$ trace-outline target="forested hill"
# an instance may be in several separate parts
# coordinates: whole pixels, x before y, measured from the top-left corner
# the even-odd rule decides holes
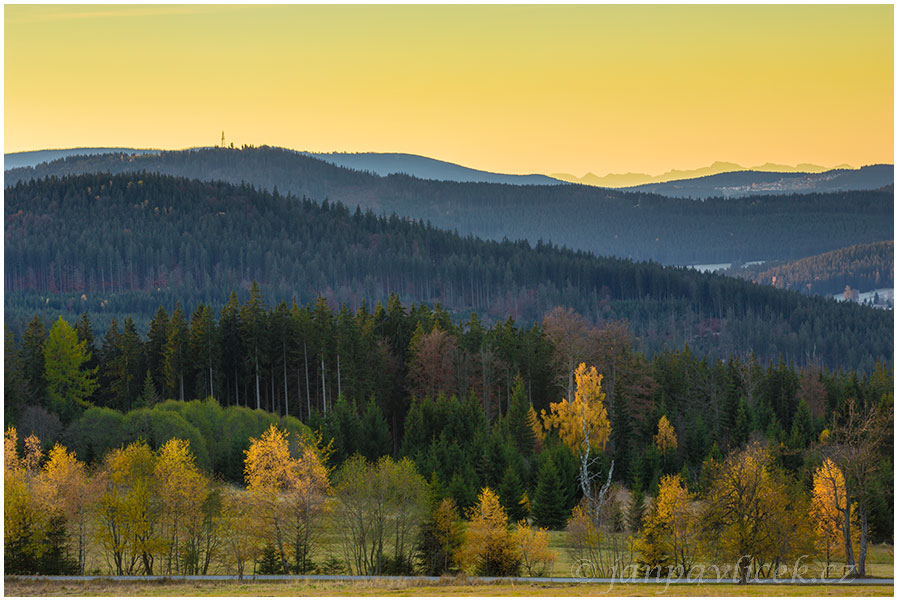
[[[369,172],[384,176],[396,173],[408,174],[417,178],[444,181],[498,183],[517,185],[558,185],[564,183],[560,180],[540,174],[519,175],[488,172],[422,156],[404,153],[349,153],[345,152],[319,153],[302,153],[342,167]]]
[[[753,265],[726,273],[746,278],[761,284],[770,284],[776,287],[824,295],[833,295],[842,292],[846,286],[861,291],[894,287],[894,249],[893,240],[863,245],[857,245],[794,261],[773,265]]]
[[[836,169],[818,173],[788,173],[751,170],[728,172],[694,178],[646,184],[629,188],[629,190],[653,193],[676,197],[704,198],[717,196],[732,197],[759,195],[844,191],[849,190],[871,190],[894,186],[894,169],[892,164],[867,165],[859,169]]]
[[[616,191],[577,185],[535,186],[430,181],[403,175],[381,176],[343,168],[291,151],[264,147],[237,149],[213,148],[139,156],[122,154],[75,157],[6,172],[7,185],[34,178],[96,172],[122,173],[141,170],[185,177],[247,184],[271,191],[342,202],[349,207],[421,219],[436,226],[493,240],[512,239],[542,240],[600,254],[672,264],[715,263],[797,259],[856,244],[892,239],[893,196],[889,190],[698,200],[668,198],[653,194]]]
[[[346,303],[353,309],[365,298],[370,305],[396,292],[404,302],[440,303],[460,318],[474,311],[489,317],[527,322],[540,319],[554,305],[570,306],[593,321],[627,318],[646,353],[690,343],[695,352],[723,357],[753,352],[762,360],[778,358],[869,371],[878,357],[892,359],[892,316],[886,312],[775,289],[732,278],[566,250],[542,243],[532,248],[525,242],[496,242],[464,237],[400,217],[382,218],[334,203],[322,203],[221,183],[133,173],[117,175],[97,174],[45,179],[8,187],[5,192],[5,281],[7,322],[18,334],[34,312],[50,321],[61,314],[74,323],[79,313],[89,312],[99,328],[112,317],[129,314],[143,327],[161,303],[170,309],[179,301],[188,312],[201,302],[221,308],[232,288],[245,297],[254,278],[270,301],[312,302],[321,292],[331,303]]]

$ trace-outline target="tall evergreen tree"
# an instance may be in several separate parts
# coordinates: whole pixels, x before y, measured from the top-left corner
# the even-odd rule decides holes
[[[524,380],[518,375],[513,384],[509,409],[503,419],[505,429],[520,454],[527,456],[533,454],[536,442],[536,436],[528,421],[528,415],[530,407],[524,387]]]
[[[256,408],[261,409],[261,384],[262,372],[265,362],[265,354],[267,338],[267,322],[263,298],[258,283],[254,280],[252,284],[249,299],[240,309],[240,321],[242,341],[245,349],[246,364],[250,372],[254,375]]]
[[[219,359],[220,351],[219,334],[215,321],[213,312],[206,304],[200,304],[195,311],[191,318],[189,337],[190,341],[191,355],[194,361],[193,366],[196,398],[215,397],[216,388],[215,383],[219,369]]]
[[[118,348],[114,359],[108,366],[108,370],[112,375],[110,386],[113,397],[113,406],[125,413],[131,409],[142,389],[143,377],[146,370],[144,358],[143,345],[134,323],[130,317],[126,317],[123,323],[123,330],[116,340]]]
[[[176,394],[181,401],[185,400],[185,377],[190,365],[190,342],[188,325],[183,311],[179,302],[171,317],[168,331],[164,361],[167,389],[174,398]]]
[[[145,345],[146,351],[147,365],[153,379],[154,387],[156,391],[164,391],[168,389],[165,371],[165,364],[166,348],[168,340],[169,316],[165,309],[160,304],[155,315],[149,324],[149,329]]]
[[[7,426],[15,423],[26,401],[27,393],[22,362],[18,347],[13,332],[4,324],[5,332],[4,359],[4,421]]]
[[[379,406],[372,397],[368,402],[359,422],[359,436],[358,449],[361,454],[371,461],[375,461],[385,455],[390,455],[392,448],[392,442],[389,427]]]
[[[563,529],[567,523],[568,512],[565,506],[565,493],[554,462],[547,457],[541,464],[538,474],[536,489],[531,504],[531,511],[536,525],[555,530]]]
[[[78,342],[74,329],[60,317],[51,330],[44,347],[44,351],[48,406],[64,423],[68,423],[78,416],[89,405],[87,400],[96,388],[95,372],[82,368],[89,358],[85,341]]]
[[[46,336],[43,321],[35,314],[28,325],[23,337],[21,354],[24,370],[24,377],[27,393],[27,402],[32,405],[44,405],[45,401],[46,387],[44,358],[43,347]]]
[[[497,491],[502,505],[511,523],[516,523],[527,517],[527,511],[522,502],[525,491],[517,468],[514,461],[510,461],[507,465],[501,481]]]
[[[240,404],[240,380],[244,365],[244,358],[239,311],[240,313],[240,305],[236,293],[232,290],[229,296],[228,301],[222,309],[218,328],[220,335],[222,369],[224,373],[224,378],[227,383],[226,389],[227,393],[226,397],[227,403]],[[243,404],[247,404],[246,398]]]

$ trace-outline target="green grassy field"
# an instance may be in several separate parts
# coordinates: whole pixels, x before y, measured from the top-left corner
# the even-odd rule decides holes
[[[134,582],[122,583],[107,581],[81,582],[34,582],[7,578],[4,593],[8,596],[283,596],[893,596],[893,586],[811,585],[740,585],[725,584],[677,585],[633,584],[606,585],[586,584],[482,584],[456,583],[451,578],[438,583],[382,581],[364,582],[249,582],[239,583],[235,581],[186,583],[164,582]]]
[[[545,575],[556,577],[573,577],[587,575],[573,573],[574,561],[570,552],[567,533],[560,531],[550,531],[550,547],[558,553],[551,574]],[[867,564],[867,576],[872,577],[890,578],[894,576],[893,559],[893,549],[891,545],[869,545]],[[314,559],[320,566],[329,556],[343,558],[341,535],[338,525],[330,524],[324,528]],[[89,546],[86,574],[107,575],[113,573],[106,563],[102,549],[95,543]],[[823,563],[807,560],[807,577],[823,575]],[[237,571],[215,563],[210,570],[210,574],[233,574]],[[839,568],[833,563],[829,577],[840,577]],[[629,534],[618,534],[625,540]],[[621,544],[626,547],[627,543],[623,539]],[[252,564],[247,569],[251,574]]]

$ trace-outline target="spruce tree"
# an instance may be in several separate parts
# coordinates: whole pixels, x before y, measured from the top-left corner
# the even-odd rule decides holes
[[[27,327],[23,337],[21,355],[24,371],[24,377],[27,393],[27,403],[33,405],[44,405],[46,391],[45,368],[43,348],[46,337],[43,321],[35,314]]]
[[[499,496],[501,504],[506,512],[510,522],[514,524],[527,517],[525,509],[521,502],[524,491],[518,471],[513,463],[509,462],[507,466],[497,492]]]
[[[642,527],[643,517],[645,513],[645,495],[642,483],[639,478],[635,478],[626,517],[627,527],[634,533],[639,532]]]
[[[185,400],[185,374],[189,365],[189,330],[185,315],[179,303],[173,313],[169,324],[164,361],[167,388],[171,399],[176,397],[181,400]]]
[[[26,388],[23,368],[20,353],[15,341],[14,335],[8,326],[4,325],[5,329],[4,364],[4,417],[6,425],[15,423],[26,401]]]
[[[537,487],[531,502],[531,510],[536,525],[554,530],[560,530],[564,528],[567,522],[568,513],[565,507],[564,491],[554,462],[546,458],[542,463],[538,475]]]
[[[155,315],[149,324],[149,329],[145,346],[146,352],[147,365],[153,379],[155,391],[166,391],[165,364],[165,356],[170,316],[160,304]]]
[[[743,445],[748,439],[750,428],[750,417],[745,398],[741,398],[737,406],[733,432],[731,438],[731,448],[737,448]]]
[[[359,423],[358,451],[370,461],[375,461],[381,457],[390,454],[392,446],[391,436],[389,427],[380,408],[372,397],[367,405]]]
[[[152,407],[158,400],[154,383],[149,369],[148,368],[144,381],[142,391],[134,405],[135,408],[144,407]]]
[[[267,543],[262,550],[262,555],[260,560],[256,567],[256,573],[260,575],[276,575],[283,574],[284,572],[282,563],[274,547],[271,543]]]
[[[503,420],[505,430],[511,438],[521,455],[531,455],[534,451],[536,440],[536,436],[529,422],[529,411],[530,407],[521,377],[517,376],[512,387],[510,405],[508,410]]]

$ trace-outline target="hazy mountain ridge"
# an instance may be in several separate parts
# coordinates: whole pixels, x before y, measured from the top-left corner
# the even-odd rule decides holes
[[[90,156],[108,154],[158,154],[161,150],[149,149],[121,148],[102,148],[53,149],[8,153],[4,154],[4,170],[31,167],[73,156]]]
[[[537,174],[520,175],[489,172],[475,169],[448,162],[417,155],[402,153],[325,153],[300,152],[303,154],[314,157],[332,164],[357,170],[371,172],[381,176],[396,174],[405,174],[418,178],[444,181],[509,184],[514,185],[558,185],[566,182],[545,175]]]
[[[346,153],[342,152],[320,153],[303,151],[290,151],[303,155],[313,157],[337,166],[382,176],[394,174],[404,174],[423,179],[446,181],[488,183],[500,183],[514,185],[557,185],[567,183],[542,174],[519,175],[489,172],[423,156],[405,153]],[[35,167],[41,164],[71,157],[110,154],[159,154],[162,150],[125,148],[76,148],[57,150],[43,150],[9,153],[4,156],[4,169],[8,170],[20,168]],[[193,148],[188,150],[201,150],[205,148]]]
[[[837,169],[816,173],[801,172],[791,173],[772,171],[744,171],[720,173],[697,178],[634,186],[626,189],[683,198],[734,197],[765,194],[781,194],[879,189],[894,185],[894,169],[892,165],[881,164],[866,166],[856,169]]]
[[[650,184],[692,179],[723,173],[752,171],[790,173],[818,173],[838,169],[854,169],[849,165],[843,164],[830,168],[805,162],[795,166],[772,163],[768,162],[762,165],[748,168],[732,162],[717,161],[709,166],[683,170],[674,169],[658,175],[652,175],[645,173],[611,173],[604,176],[598,176],[591,172],[586,173],[582,178],[568,173],[555,173],[551,176],[567,182],[603,187],[628,188]]]
[[[338,166],[382,176],[403,174],[422,179],[476,183],[498,183],[514,185],[555,185],[571,183],[610,188],[638,189],[669,196],[704,197],[710,195],[730,196],[748,193],[783,193],[776,186],[775,174],[809,175],[837,171],[855,171],[849,164],[831,168],[805,163],[794,166],[771,163],[749,168],[730,162],[716,162],[706,167],[684,170],[672,170],[656,176],[643,173],[624,173],[601,176],[589,173],[581,177],[566,173],[518,175],[484,171],[424,156],[406,153],[354,152],[316,152],[289,150],[298,154],[316,158]],[[77,148],[61,150],[45,150],[11,153],[5,155],[5,170],[34,166],[42,163],[79,155],[91,156],[109,153],[118,154],[159,154],[161,150],[124,148]],[[693,180],[721,174],[733,174],[736,178],[738,172],[753,181],[741,180],[740,189],[726,185],[708,190],[705,183]],[[805,185],[794,185],[791,191],[823,191],[814,185],[818,178],[809,178]],[[880,183],[864,183],[829,189],[876,189],[888,184]],[[671,182],[671,187],[663,186],[656,189],[645,186]],[[200,150],[213,147],[185,149]]]
[[[856,244],[892,239],[892,195],[886,192],[848,192],[826,195],[763,196],[707,200],[673,199],[654,194],[621,191],[568,184],[552,186],[517,186],[501,184],[443,182],[398,175],[384,177],[340,167],[293,151],[266,147],[259,148],[174,151],[140,156],[118,154],[70,157],[50,163],[6,172],[7,186],[34,178],[101,172],[120,173],[142,170],[189,178],[249,184],[259,188],[313,198],[337,200],[349,206],[426,221],[436,226],[489,239],[527,239],[533,244],[541,240],[605,255],[683,265],[739,261],[796,259]]]

